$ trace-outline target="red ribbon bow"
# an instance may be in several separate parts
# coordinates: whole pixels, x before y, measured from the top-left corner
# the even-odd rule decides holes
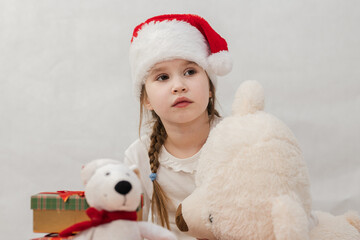
[[[84,191],[68,191],[60,190],[62,191],[52,192],[42,192],[39,194],[57,194],[62,198],[64,202],[66,202],[70,196],[75,195],[77,195],[81,197],[84,197]]]
[[[100,211],[95,208],[91,207],[86,210],[86,214],[88,215],[91,220],[78,223],[75,224],[67,228],[59,233],[60,238],[61,237],[67,237],[72,235],[73,233],[82,231],[99,225],[108,223],[115,220],[124,220],[135,221],[137,220],[137,216],[136,211],[126,212],[128,211],[118,211],[110,212],[103,210]]]

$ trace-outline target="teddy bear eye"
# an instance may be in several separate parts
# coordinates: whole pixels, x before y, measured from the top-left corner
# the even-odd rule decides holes
[[[106,172],[105,175],[108,176],[110,175],[110,172]]]

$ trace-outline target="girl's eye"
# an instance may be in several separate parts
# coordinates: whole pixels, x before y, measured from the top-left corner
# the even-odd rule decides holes
[[[163,81],[169,79],[169,76],[166,74],[163,74],[159,75],[156,79],[156,81]]]
[[[196,72],[196,70],[192,69],[190,69],[186,71],[184,75],[187,76],[194,75]]]

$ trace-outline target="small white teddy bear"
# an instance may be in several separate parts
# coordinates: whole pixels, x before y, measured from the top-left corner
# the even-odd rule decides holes
[[[168,230],[150,222],[136,221],[136,210],[140,203],[141,199],[141,185],[137,175],[138,171],[136,167],[131,169],[122,163],[118,161],[110,159],[99,159],[86,164],[81,171],[81,177],[85,187],[85,196],[88,203],[91,207],[86,211],[91,220],[81,223],[76,224],[60,233],[60,236],[67,236],[74,232],[81,232],[75,236],[74,240],[118,240],[122,239],[131,240],[140,240],[144,238],[151,240],[175,240],[176,238],[174,234]]]

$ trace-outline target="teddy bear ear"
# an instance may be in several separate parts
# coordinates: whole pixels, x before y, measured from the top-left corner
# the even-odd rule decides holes
[[[129,167],[130,169],[131,170],[137,175],[140,180],[140,172],[137,166],[135,165],[133,165]]]
[[[259,82],[252,80],[247,80],[240,85],[236,93],[232,107],[232,113],[234,114],[238,114],[242,116],[248,114],[252,114],[258,111],[263,111],[264,109],[264,90],[262,86]]]
[[[97,159],[88,163],[82,167],[81,172],[81,179],[84,185],[85,186],[93,175],[97,169],[108,164],[119,164],[120,162],[116,160],[112,159]]]

